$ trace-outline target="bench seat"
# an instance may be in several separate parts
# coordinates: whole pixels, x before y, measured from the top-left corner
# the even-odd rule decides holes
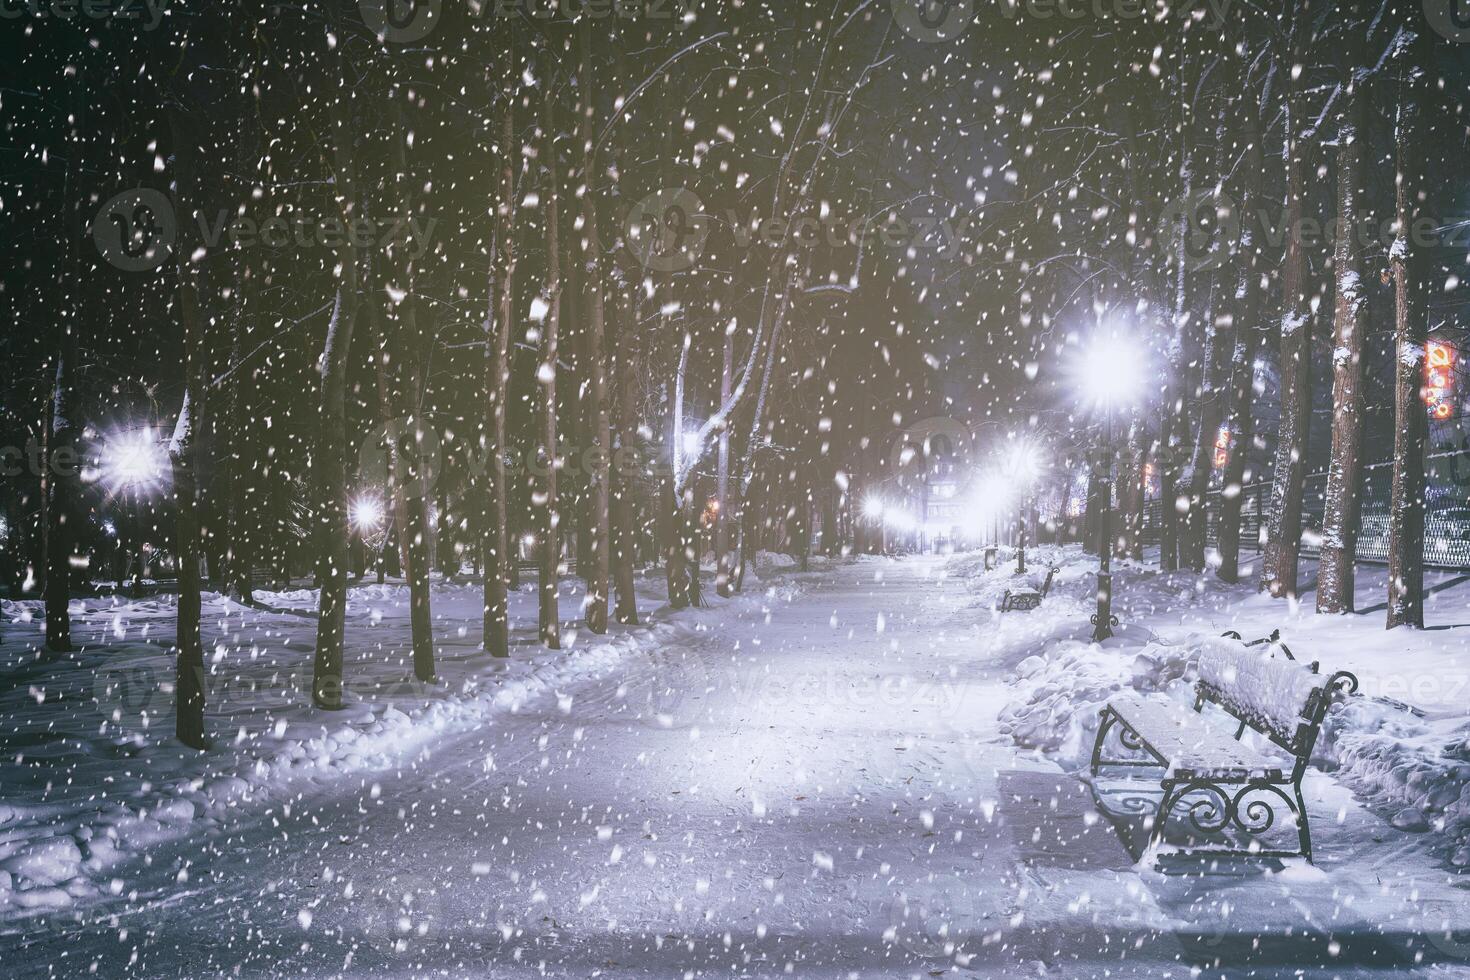
[[[1297,663],[1276,634],[1245,644],[1236,633],[1202,645],[1197,657],[1194,706],[1123,690],[1109,698],[1102,710],[1092,753],[1091,772],[1096,777],[1104,766],[1162,767],[1161,794],[1150,832],[1150,848],[1162,843],[1168,823],[1183,819],[1195,833],[1211,837],[1233,828],[1251,838],[1243,848],[1233,842],[1238,835],[1224,834],[1228,846],[1192,845],[1186,851],[1197,856],[1234,855],[1312,858],[1311,836],[1301,783],[1329,705],[1357,690],[1357,678],[1343,670],[1327,677],[1318,672],[1318,665]],[[1297,849],[1266,846],[1254,838],[1272,829],[1279,804],[1297,825]],[[1230,728],[1221,727],[1203,715],[1207,703],[1232,720]],[[1262,748],[1240,741],[1249,728],[1270,745]],[[1124,751],[1121,755],[1104,751],[1110,735]]]
[[[1172,778],[1247,779],[1253,778],[1282,779],[1282,762],[1236,739],[1225,730],[1208,722],[1189,706],[1176,701],[1162,702],[1134,693],[1113,696],[1109,701],[1120,720],[1162,757]]]

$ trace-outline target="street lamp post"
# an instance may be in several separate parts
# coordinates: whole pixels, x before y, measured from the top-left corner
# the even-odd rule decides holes
[[[1113,544],[1112,519],[1113,414],[1119,403],[1137,398],[1145,378],[1143,367],[1144,353],[1125,337],[1115,331],[1095,336],[1089,349],[1078,363],[1078,369],[1094,407],[1102,412],[1104,433],[1096,475],[1101,496],[1099,522],[1099,563],[1097,577],[1097,610],[1091,618],[1094,642],[1101,642],[1113,636],[1118,620],[1112,611],[1113,585],[1111,567],[1111,552]]]
[[[1112,536],[1111,521],[1112,497],[1112,465],[1111,454],[1112,432],[1112,409],[1110,405],[1105,409],[1104,438],[1100,453],[1098,474],[1101,503],[1100,511],[1099,564],[1097,587],[1097,611],[1090,619],[1094,627],[1093,642],[1101,642],[1113,636],[1113,627],[1119,623],[1111,610],[1112,588],[1111,561]]]

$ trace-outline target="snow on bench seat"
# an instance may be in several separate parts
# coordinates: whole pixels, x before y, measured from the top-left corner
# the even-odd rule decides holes
[[[1110,698],[1109,703],[1121,720],[1166,761],[1170,775],[1215,778],[1230,776],[1280,776],[1281,762],[1234,738],[1229,732],[1201,717],[1200,713],[1181,703],[1150,700],[1134,692]]]

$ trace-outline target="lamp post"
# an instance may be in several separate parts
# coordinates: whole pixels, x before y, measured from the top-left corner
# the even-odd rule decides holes
[[[1091,619],[1094,628],[1092,640],[1099,643],[1111,637],[1119,621],[1112,611],[1113,588],[1111,566],[1111,553],[1113,545],[1112,518],[1113,414],[1117,406],[1137,397],[1144,376],[1142,368],[1144,353],[1123,336],[1112,331],[1095,337],[1079,366],[1088,396],[1103,418],[1103,437],[1096,474],[1101,500],[1099,520],[1099,564],[1097,576],[1097,608]]]
[[[1111,612],[1112,586],[1111,563],[1112,538],[1111,519],[1112,502],[1111,455],[1112,431],[1112,410],[1110,406],[1105,411],[1103,443],[1099,452],[1098,480],[1101,503],[1099,522],[1099,569],[1097,575],[1097,610],[1090,620],[1094,626],[1093,641],[1100,642],[1114,636],[1112,628],[1118,624],[1117,617]]]
[[[104,437],[99,453],[98,476],[110,499],[120,500],[130,545],[139,550],[133,557],[130,589],[135,597],[141,594],[143,567],[140,512],[143,498],[162,488],[167,481],[166,455],[161,440],[152,428],[114,429]],[[119,548],[122,537],[119,533]]]
[[[1030,501],[1030,491],[1041,468],[1036,447],[1023,437],[1017,437],[1007,453],[1006,467],[1011,483],[1015,489],[1017,513],[1017,576],[1026,572],[1025,553],[1027,534],[1026,514]]]

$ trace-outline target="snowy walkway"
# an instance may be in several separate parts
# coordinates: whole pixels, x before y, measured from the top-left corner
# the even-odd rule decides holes
[[[943,561],[860,562],[807,579],[800,596],[729,606],[738,619],[630,659],[623,670],[578,680],[467,732],[444,734],[395,771],[308,783],[293,797],[243,809],[204,841],[187,837],[154,854],[125,913],[33,931],[5,955],[16,976],[299,976],[814,977],[1191,975],[1191,968],[1255,959],[1261,975],[1340,975],[1326,941],[1267,940],[1264,954],[1252,952],[1252,932],[1263,922],[1320,937],[1344,911],[1332,888],[1314,880],[1298,900],[1290,883],[1242,879],[1185,885],[1138,872],[1081,784],[1041,756],[1015,748],[996,728],[1008,672],[1035,644],[1004,642],[961,579],[945,578]],[[1392,957],[1375,965],[1402,976],[1410,961]]]

